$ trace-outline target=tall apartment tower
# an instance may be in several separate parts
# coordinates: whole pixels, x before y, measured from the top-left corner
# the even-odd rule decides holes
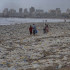
[[[57,16],[61,15],[61,11],[60,8],[56,8],[56,14]]]
[[[8,8],[5,8],[3,11],[3,16],[7,17],[8,15]]]
[[[19,13],[22,13],[22,8],[19,8]]]
[[[70,14],[70,10],[69,7],[66,11],[67,14]]]

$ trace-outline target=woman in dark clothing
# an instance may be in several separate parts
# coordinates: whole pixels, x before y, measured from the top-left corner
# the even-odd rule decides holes
[[[31,25],[30,24],[29,30],[31,36],[32,34],[32,29],[33,29]]]
[[[44,33],[47,33],[48,31],[48,25],[46,23],[45,26],[43,30],[44,30]]]
[[[48,25],[46,25],[46,32],[50,32],[48,30]]]

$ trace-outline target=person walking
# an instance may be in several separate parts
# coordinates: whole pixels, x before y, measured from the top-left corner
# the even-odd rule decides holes
[[[33,29],[31,25],[30,24],[29,30],[31,36],[32,34],[32,29]]]
[[[48,30],[48,25],[46,23],[44,29],[43,28],[44,33],[46,33],[50,30]]]
[[[48,33],[49,32],[48,27],[48,25],[46,25],[46,32]]]
[[[37,25],[33,24],[33,34],[34,36],[37,32],[36,26]]]

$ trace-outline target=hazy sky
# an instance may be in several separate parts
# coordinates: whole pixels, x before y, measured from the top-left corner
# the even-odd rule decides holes
[[[8,9],[12,8],[18,10],[20,8],[24,8],[22,9],[27,8],[28,8],[28,9],[32,6],[36,8],[37,9],[42,9],[46,11],[51,10],[49,9],[61,8],[62,11],[66,11],[67,8],[70,8],[70,0],[0,0],[0,11],[1,11],[5,8],[10,8]]]

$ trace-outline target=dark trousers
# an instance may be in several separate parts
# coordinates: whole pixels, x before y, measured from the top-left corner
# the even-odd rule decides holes
[[[32,35],[32,31],[30,31],[30,35]]]
[[[35,30],[33,30],[33,35],[35,35]]]

